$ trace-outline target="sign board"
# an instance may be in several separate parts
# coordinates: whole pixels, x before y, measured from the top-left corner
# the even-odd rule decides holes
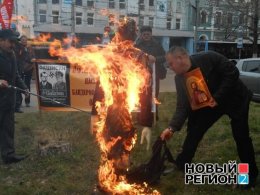
[[[167,0],[159,0],[157,1],[156,10],[156,14],[157,16],[162,18],[166,18],[167,14]]]
[[[47,98],[38,98],[39,104],[39,109],[49,111],[75,111],[74,109],[67,107],[69,106],[80,109],[86,111],[91,111],[96,80],[89,72],[85,72],[82,68],[77,65],[72,65],[69,63],[62,63],[55,61],[48,61],[44,62],[37,62],[36,65],[37,90],[39,95]],[[55,103],[54,101],[60,102],[62,104]]]
[[[38,60],[36,63],[36,81],[37,93],[44,98],[39,97],[38,100],[39,109],[47,111],[77,111],[75,108],[79,109],[84,111],[91,112],[92,107],[93,103],[93,96],[95,92],[96,84],[96,80],[90,72],[84,71],[79,65],[75,64],[71,64],[67,62],[61,62],[57,60]],[[155,90],[156,86],[155,77],[155,64],[153,64],[153,73],[152,100],[154,100],[155,96]],[[152,101],[152,105],[151,111],[154,112],[156,111],[156,106],[154,101]],[[133,112],[140,112],[140,107],[138,105]]]
[[[243,38],[238,38],[237,41],[237,48],[243,48]]]
[[[71,8],[72,6],[73,0],[62,0],[62,11],[65,12],[71,12]]]

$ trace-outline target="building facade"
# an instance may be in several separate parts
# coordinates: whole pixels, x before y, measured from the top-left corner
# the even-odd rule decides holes
[[[171,45],[180,45],[186,47],[192,54],[193,50],[193,40],[194,36],[193,23],[192,19],[194,14],[189,0],[107,0],[34,0],[34,30],[35,34],[50,32],[55,38],[62,38],[74,33],[79,39],[81,45],[96,43],[101,40],[104,32],[104,28],[108,26],[113,29],[116,21],[126,16],[134,18],[137,22],[139,27],[143,25],[150,25],[153,29],[153,34],[162,44],[167,51]]]
[[[258,8],[258,13],[254,13],[254,5],[253,1],[258,1],[256,0],[251,1],[241,0],[201,0],[197,0],[198,6],[197,20],[198,26],[197,31],[197,35],[198,42],[208,42],[208,49],[216,50],[226,55],[230,58],[241,58],[240,53],[243,58],[248,57],[252,57],[253,53],[252,48],[252,43],[253,35],[251,30],[252,28],[253,20],[252,19],[255,14],[259,17],[260,11]],[[258,54],[260,51],[260,35],[258,38]],[[258,19],[258,29],[260,29],[260,17]]]
[[[14,0],[14,5],[12,18],[11,27],[20,33],[20,35],[24,35],[28,37],[29,38],[34,38],[34,0],[25,0],[21,1],[17,0]],[[2,2],[4,0],[0,1]]]

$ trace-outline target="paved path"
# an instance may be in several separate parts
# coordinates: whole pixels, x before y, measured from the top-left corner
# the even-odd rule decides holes
[[[160,92],[172,92],[176,91],[175,87],[174,78],[174,72],[168,69],[166,78],[160,82]],[[30,112],[35,112],[39,111],[38,106],[38,100],[36,96],[31,95],[31,102],[30,107],[25,107],[24,101],[21,108],[25,113]],[[31,88],[31,92],[37,94],[36,89],[35,80],[32,80]]]
[[[31,95],[31,98],[30,107],[26,107],[24,101],[23,102],[21,109],[25,112],[35,112],[39,110],[38,107],[38,100],[36,96]],[[35,80],[32,80],[31,88],[31,92],[37,94]],[[24,95],[23,98],[24,100]]]
[[[174,78],[175,74],[172,70],[168,69],[167,72],[166,78],[165,79],[160,81],[160,92],[174,92],[176,91]]]

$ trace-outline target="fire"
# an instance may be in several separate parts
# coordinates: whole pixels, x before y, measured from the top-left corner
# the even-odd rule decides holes
[[[125,175],[129,164],[129,155],[135,144],[137,139],[137,135],[135,129],[132,124],[131,115],[131,111],[139,105],[139,94],[146,89],[149,84],[151,77],[150,72],[141,59],[147,59],[147,56],[142,52],[134,47],[133,42],[129,41],[121,41],[117,34],[115,40],[103,47],[94,45],[80,49],[72,47],[68,49],[59,48],[55,47],[57,40],[54,41],[50,51],[51,55],[59,56],[67,59],[70,63],[79,65],[85,71],[89,71],[95,76],[99,76],[100,84],[104,92],[104,102],[99,102],[95,105],[98,107],[100,119],[97,125],[96,138],[101,151],[101,159],[100,166],[98,171],[99,185],[103,191],[113,194],[160,194],[158,191],[150,189],[146,184],[141,185],[128,183]]]
[[[37,37],[36,38],[37,41],[45,42],[49,40],[51,38],[51,34],[49,33],[45,34],[41,34]]]

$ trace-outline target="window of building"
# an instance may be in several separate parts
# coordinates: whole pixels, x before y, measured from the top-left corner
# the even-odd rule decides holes
[[[76,25],[82,25],[82,19],[83,13],[81,12],[76,12]]]
[[[40,23],[45,23],[46,21],[46,17],[47,11],[45,10],[41,10],[40,8],[39,13],[39,18],[40,22],[39,20]]]
[[[110,9],[114,9],[115,7],[115,1],[113,0],[109,0],[109,7]]]
[[[239,24],[244,24],[244,14],[241,13],[239,16],[239,22],[238,20]]]
[[[88,0],[87,3],[87,7],[94,7],[94,1],[92,0]]]
[[[39,0],[39,4],[46,4],[47,2],[47,0]]]
[[[171,18],[167,18],[166,25],[166,27],[169,31],[171,28],[171,21],[172,19]]]
[[[144,0],[140,0],[139,3],[140,1],[139,6],[141,11],[144,11],[145,9],[145,7]]]
[[[177,18],[176,19],[176,29],[180,29],[181,23],[181,19]]]
[[[220,1],[221,0],[215,0],[215,6],[219,7]],[[213,2],[214,2],[214,1],[213,0]]]
[[[207,22],[207,12],[204,10],[202,11],[201,12],[200,20],[201,24],[206,24]]]
[[[125,9],[126,4],[125,6],[125,0],[119,0],[119,8],[121,9]]]
[[[176,7],[176,11],[177,13],[181,13],[181,3],[182,2],[178,1]]]
[[[148,25],[151,27],[153,27],[154,22],[154,18],[153,17],[149,17],[149,21]]]
[[[87,24],[89,25],[93,25],[94,23],[94,13],[88,13],[87,16]]]
[[[88,0],[87,2],[87,6],[91,8],[94,7],[94,1],[92,0]]]
[[[215,24],[217,25],[221,25],[221,19],[222,15],[221,12],[216,12],[216,19]]]
[[[82,6],[82,0],[76,0],[75,3],[75,5]]]
[[[52,11],[53,24],[58,24],[59,22],[59,11]]]
[[[144,18],[145,17],[141,16],[139,18],[139,26],[144,26]]]
[[[149,6],[154,6],[154,0],[149,0]]]
[[[52,4],[59,4],[59,0],[52,0]]]
[[[167,14],[168,16],[172,16],[172,1],[167,1]]]
[[[233,17],[232,13],[228,13],[227,18],[227,24],[230,25],[233,23]]]

